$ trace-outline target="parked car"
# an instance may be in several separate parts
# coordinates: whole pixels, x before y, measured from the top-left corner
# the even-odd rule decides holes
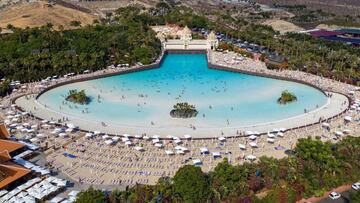
[[[339,193],[336,192],[332,192],[329,194],[329,198],[333,200],[339,199],[341,196]]]
[[[356,190],[360,190],[360,182],[356,182],[358,183],[354,183],[352,186],[353,189]]]

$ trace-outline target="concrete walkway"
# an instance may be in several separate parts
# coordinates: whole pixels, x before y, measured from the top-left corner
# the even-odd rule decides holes
[[[33,96],[29,99],[22,97],[18,98],[15,103],[24,110],[31,113],[36,116],[43,119],[56,121],[67,117],[70,120],[65,122],[74,124],[80,127],[81,129],[89,131],[100,131],[104,133],[116,135],[117,134],[122,134],[126,133],[132,135],[145,133],[149,135],[157,134],[164,138],[169,134],[181,137],[186,134],[190,134],[195,138],[207,138],[223,136],[235,136],[237,131],[237,130],[248,131],[246,130],[257,131],[263,133],[270,131],[275,128],[284,128],[288,129],[311,124],[319,121],[319,118],[329,118],[342,112],[348,107],[349,102],[346,96],[332,92],[333,97],[328,99],[325,105],[313,111],[297,116],[277,121],[259,124],[251,126],[234,126],[218,128],[207,128],[197,127],[195,131],[187,126],[173,126],[164,128],[158,127],[125,126],[120,123],[107,123],[107,126],[102,125],[101,120],[97,121],[87,120],[58,112],[52,109],[47,108],[35,100],[35,96]]]

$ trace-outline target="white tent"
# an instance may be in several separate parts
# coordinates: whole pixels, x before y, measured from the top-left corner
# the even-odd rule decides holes
[[[247,159],[245,160],[250,160],[251,161],[256,160],[256,156],[252,155],[249,155],[245,157]]]
[[[108,145],[114,144],[112,143],[114,142],[110,139],[108,140],[107,140],[104,142]]]
[[[163,146],[164,145],[160,143],[157,143],[156,142],[155,147],[162,148]]]
[[[165,153],[168,155],[174,155],[174,152],[170,150],[165,150]]]
[[[247,147],[243,144],[239,144],[239,148],[243,150],[247,149],[245,148]]]
[[[185,152],[181,150],[177,150],[176,153],[179,154],[185,154]]]
[[[192,161],[194,165],[201,165],[202,163],[200,159],[193,159]]]
[[[258,147],[256,142],[250,142],[249,145],[254,148],[257,147]]]
[[[140,139],[143,137],[140,135],[134,135],[135,138]]]
[[[275,135],[269,132],[268,131],[267,137],[270,138],[274,138],[275,136]]]
[[[202,147],[201,146],[200,151],[201,154],[208,153],[209,152],[207,147]]]
[[[330,127],[330,124],[325,122],[321,124],[323,125],[321,126],[328,128]]]
[[[280,132],[276,134],[278,135],[276,136],[280,137],[284,137],[284,133]]]
[[[152,139],[152,143],[155,144],[155,143],[159,143],[161,141],[158,139]]]
[[[187,134],[183,136],[185,137],[183,138],[187,139],[191,139],[192,137],[192,136]]]
[[[123,141],[121,142],[125,142],[130,140],[129,139],[128,137],[124,137],[120,139]]]
[[[107,140],[105,139],[110,139],[110,136],[106,134],[107,135],[103,135],[102,138],[102,139]]]
[[[251,131],[246,131],[245,134],[248,135],[252,135],[255,134]]]
[[[267,142],[270,143],[274,143],[275,140],[272,138],[267,138]]]
[[[337,131],[336,130],[335,135],[339,136],[343,136],[343,132],[339,131]]]
[[[352,131],[348,129],[344,129],[343,132],[344,134],[348,134]]]
[[[122,136],[127,138],[132,136],[129,134],[122,134],[124,135]]]
[[[154,135],[150,138],[157,139],[161,138],[160,137],[159,135]]]
[[[93,134],[89,132],[85,134],[85,138],[92,138],[93,136]]]
[[[144,151],[144,148],[139,146],[137,146],[133,148],[136,150],[139,151]]]
[[[350,122],[352,121],[352,117],[348,116],[346,116],[345,115],[344,120]]]
[[[225,141],[227,139],[224,137],[219,137],[218,140],[221,141]]]
[[[112,137],[112,139],[114,142],[118,142],[120,138],[121,137],[114,136],[116,137]]]
[[[258,137],[254,135],[252,135],[248,137],[250,138],[248,139],[254,140]]]
[[[216,158],[221,157],[221,153],[219,152],[212,152],[213,157]]]

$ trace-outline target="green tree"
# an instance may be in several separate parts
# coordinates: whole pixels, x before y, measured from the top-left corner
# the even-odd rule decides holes
[[[360,191],[355,191],[357,192],[351,191],[350,194],[350,203],[359,203],[360,201]]]
[[[75,202],[76,203],[106,203],[108,202],[107,198],[104,193],[100,190],[95,189],[91,186],[86,190],[79,193]]]
[[[175,190],[181,197],[184,201],[185,202],[205,202],[208,198],[210,194],[210,184],[208,176],[201,171],[201,168],[190,165],[186,165],[186,166],[181,167],[177,172],[174,177],[174,184]]]

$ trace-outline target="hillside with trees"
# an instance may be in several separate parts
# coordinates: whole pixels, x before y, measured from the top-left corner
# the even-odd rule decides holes
[[[21,29],[10,25],[7,27],[15,33],[0,35],[0,78],[6,78],[12,80],[19,80],[23,82],[36,81],[54,75],[63,75],[71,72],[80,73],[85,70],[89,70],[93,71],[105,68],[108,65],[122,63],[134,64],[138,62],[145,64],[149,64],[158,58],[161,50],[161,45],[152,29],[140,17],[132,18],[120,18],[115,22],[110,25],[96,24],[91,26],[87,26],[72,30],[54,30],[52,23],[41,27]]]

